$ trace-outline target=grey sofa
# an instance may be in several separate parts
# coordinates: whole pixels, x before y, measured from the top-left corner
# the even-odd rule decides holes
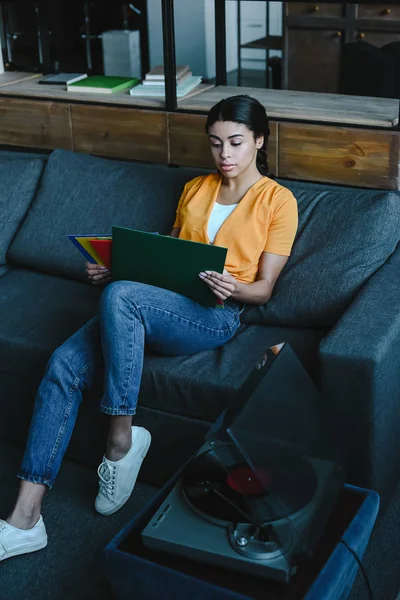
[[[347,450],[350,468],[348,481],[377,490],[384,501],[390,497],[400,474],[400,249],[400,197],[397,193],[290,182],[282,182],[292,189],[299,202],[300,225],[293,253],[267,306],[249,308],[242,314],[243,324],[234,339],[218,350],[174,358],[146,355],[137,422],[151,429],[154,441],[141,473],[145,480],[160,484],[173,473],[200,444],[208,427],[220,414],[267,346],[282,341],[288,341],[323,394],[332,427],[339,443]],[[184,184],[202,170],[120,162],[58,150],[45,157],[0,151],[0,437],[24,444],[30,419],[35,392],[51,352],[96,312],[100,290],[86,282],[83,259],[65,236],[72,233],[108,233],[113,224],[166,233],[172,228],[177,201]],[[92,390],[86,393],[67,455],[75,460],[96,465],[103,456],[107,418],[98,409],[102,373]]]

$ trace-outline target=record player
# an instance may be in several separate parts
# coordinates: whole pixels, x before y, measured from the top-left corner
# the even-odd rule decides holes
[[[289,581],[304,558],[311,555],[321,535],[338,494],[344,483],[344,469],[334,450],[330,445],[320,395],[288,344],[281,344],[268,349],[258,361],[253,371],[221,417],[211,429],[204,444],[184,469],[182,476],[142,531],[142,544],[153,549],[279,581]]]

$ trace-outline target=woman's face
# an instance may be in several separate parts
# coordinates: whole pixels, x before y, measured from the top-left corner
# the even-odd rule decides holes
[[[251,166],[255,167],[257,154],[258,149],[262,147],[264,141],[262,137],[255,139],[252,131],[248,129],[246,125],[228,121],[218,121],[209,127],[208,134],[210,142],[212,155],[218,170],[226,177],[231,178],[236,177],[245,171]]]

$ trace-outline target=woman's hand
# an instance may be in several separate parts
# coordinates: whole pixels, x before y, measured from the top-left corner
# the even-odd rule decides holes
[[[111,281],[111,272],[104,266],[98,264],[94,264],[86,261],[86,272],[91,283],[95,285],[101,284],[105,284]]]
[[[237,283],[236,279],[227,271],[224,269],[223,274],[213,271],[209,271],[201,272],[199,276],[210,288],[217,297],[223,301],[232,296],[236,289]]]

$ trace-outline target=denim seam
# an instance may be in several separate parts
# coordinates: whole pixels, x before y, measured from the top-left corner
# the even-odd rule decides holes
[[[118,415],[127,416],[134,416],[136,413],[136,409],[128,410],[130,409],[118,409],[108,406],[100,405],[100,410],[104,413],[113,416],[120,416]]]
[[[132,335],[129,336],[130,341],[129,344],[129,349],[131,350],[130,365],[130,370],[128,375],[123,385],[123,392],[120,399],[122,403],[126,403],[129,389],[129,385],[131,378],[133,367],[134,351],[135,345],[133,339],[135,331],[134,321],[132,317],[133,313],[137,311],[137,307],[133,306],[130,311],[130,323],[132,330]],[[136,409],[129,410],[129,409],[114,408],[110,406],[105,406],[102,401],[100,404],[100,410],[106,414],[113,416],[123,415],[126,416],[134,416],[136,413]]]
[[[49,488],[51,489],[53,484],[51,480],[44,477],[32,475],[22,470],[20,470],[17,475],[18,478],[22,480],[27,481],[32,483],[45,485]]]
[[[149,308],[167,315],[175,317],[178,321],[185,322],[191,324],[195,328],[215,334],[224,334],[228,331],[230,331],[234,328],[235,324],[235,317],[237,317],[237,314],[232,312],[233,318],[232,323],[225,328],[221,328],[219,329],[203,325],[172,312],[152,305],[141,305],[136,308]],[[222,309],[214,309],[217,310],[224,310]]]
[[[125,403],[128,395],[129,383],[130,382],[133,369],[134,355],[134,351],[135,345],[133,339],[132,339],[136,333],[134,322],[133,312],[136,311],[136,306],[133,306],[130,312],[130,323],[132,330],[132,334],[130,337],[129,348],[131,351],[130,364],[130,368],[129,373],[126,379],[126,382],[124,386],[124,391],[120,400]]]
[[[77,389],[80,379],[81,375],[86,372],[93,363],[93,360],[84,366],[77,374],[72,384],[69,389],[68,403],[65,409],[62,423],[59,429],[58,435],[53,447],[49,460],[44,473],[48,476],[49,482],[51,479],[49,476],[52,465],[53,465],[56,454],[60,445],[61,440],[63,436],[70,412],[72,404],[72,393]]]
[[[135,344],[133,339],[135,331],[134,322],[135,317],[143,326],[143,317],[141,313],[141,309],[149,309],[176,319],[180,322],[184,322],[190,325],[197,330],[209,333],[215,336],[220,337],[232,332],[232,330],[236,330],[240,325],[240,321],[239,314],[235,311],[228,310],[232,316],[232,321],[227,327],[223,328],[208,327],[195,321],[186,318],[171,311],[163,309],[153,305],[147,304],[135,304],[131,307],[130,314],[130,324],[132,327],[132,333],[130,336],[129,350],[131,350],[129,374],[125,380],[123,387],[123,391],[121,395],[121,402],[126,403],[132,375],[134,358],[134,352]],[[111,406],[104,405],[102,400],[100,404],[100,410],[106,414],[111,415],[136,415],[136,408],[131,410],[127,409],[116,408]]]

